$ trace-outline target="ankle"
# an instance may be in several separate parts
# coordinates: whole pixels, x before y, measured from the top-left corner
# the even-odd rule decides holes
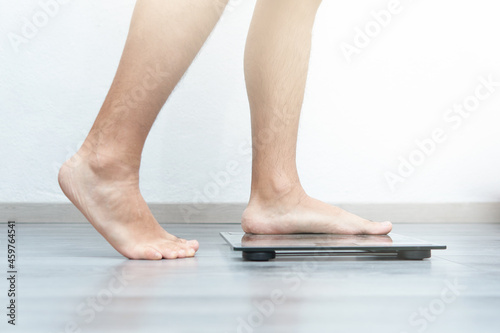
[[[284,198],[290,196],[304,196],[305,192],[298,178],[290,179],[275,179],[277,178],[259,182],[253,182],[251,189],[250,202],[273,202]]]
[[[92,172],[106,178],[119,179],[127,178],[130,176],[138,176],[140,164],[140,158],[125,154],[112,153],[112,150],[97,149],[94,147],[90,147],[85,142],[78,151],[71,159],[75,162],[80,162],[86,164]]]

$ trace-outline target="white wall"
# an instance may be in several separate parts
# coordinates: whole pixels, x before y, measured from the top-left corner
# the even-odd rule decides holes
[[[389,1],[336,1],[324,0],[315,27],[310,72],[299,135],[298,163],[303,184],[310,194],[330,202],[467,202],[500,201],[500,114],[500,85],[466,118],[444,118],[448,109],[465,100],[472,103],[481,76],[500,82],[500,22],[497,2],[489,0],[465,1],[401,0],[399,13],[393,15],[391,22],[348,62],[341,50],[342,42],[353,45],[357,27],[362,29],[373,20],[370,11],[387,8]],[[66,1],[49,21],[15,50],[9,38],[23,33],[24,19],[43,19],[38,1],[4,1],[0,2],[0,202],[67,202],[56,182],[57,167],[76,150],[90,128],[114,75],[125,39],[134,1]],[[246,34],[254,5],[254,1],[232,1],[222,20],[159,116],[146,145],[141,173],[143,194],[148,202],[189,202],[202,200],[199,194],[207,189],[218,190],[210,202],[246,202],[249,193],[250,171],[249,140],[250,136],[249,113],[243,77],[242,58]],[[413,173],[392,189],[384,177],[387,172],[398,173],[399,158],[418,157],[416,141],[428,138],[439,127],[446,137]],[[223,171],[229,161],[237,161],[239,168],[228,185],[214,188],[211,174]]]

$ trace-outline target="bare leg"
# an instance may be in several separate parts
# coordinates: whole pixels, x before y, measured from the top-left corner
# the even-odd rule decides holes
[[[186,257],[193,256],[198,248],[198,242],[180,239],[166,232],[156,221],[139,191],[139,170],[142,150],[147,136],[160,109],[194,58],[220,17],[226,1],[218,0],[139,0],[135,8],[126,45],[116,75],[106,99],[88,136],[79,151],[62,166],[59,175],[59,183],[64,193],[116,250],[126,257],[134,259],[156,259]]]
[[[316,12],[321,0],[296,1],[284,0],[259,0],[256,6],[247,41],[245,53],[245,75],[251,111],[253,146],[253,164],[251,194],[249,203],[242,217],[242,227],[246,232],[268,234],[293,233],[387,234],[392,227],[390,222],[379,223],[372,222],[310,197],[305,192],[300,183],[296,167],[296,145],[299,119],[305,88],[311,44],[311,33]]]

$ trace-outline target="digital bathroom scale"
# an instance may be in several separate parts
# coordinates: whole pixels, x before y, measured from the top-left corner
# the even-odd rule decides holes
[[[323,255],[371,255],[392,256],[399,259],[412,260],[420,260],[431,257],[431,250],[445,250],[447,245],[438,245],[417,239],[393,233],[386,235],[348,235],[326,234],[302,234],[266,235],[246,234],[242,232],[221,232],[220,234],[234,251],[242,251],[243,259],[254,261],[265,261],[276,258],[276,255],[308,255],[312,256]]]

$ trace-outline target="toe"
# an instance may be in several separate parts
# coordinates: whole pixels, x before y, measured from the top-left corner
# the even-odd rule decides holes
[[[180,247],[175,243],[177,242],[166,242],[162,244],[161,248],[161,252],[163,256],[163,258],[170,259],[175,259],[181,257],[182,253],[179,252],[183,249]]]
[[[188,240],[186,244],[192,249],[195,251],[197,251],[199,248],[199,244],[197,240]]]
[[[129,258],[133,259],[154,260],[158,260],[162,259],[162,255],[159,251],[152,247],[148,246],[144,247],[138,251],[137,250],[137,254]]]
[[[367,234],[380,235],[385,235],[389,233],[392,229],[392,223],[388,221],[384,221],[386,222],[370,222],[370,224],[367,229]]]
[[[195,250],[192,248],[188,248],[186,251],[186,257],[194,257],[196,250]]]
[[[163,249],[162,254],[163,254],[163,258],[170,259],[174,259],[178,258],[178,251],[170,248],[165,248],[167,249]]]
[[[192,257],[195,255],[196,250],[189,246],[188,243],[180,245],[178,250],[179,258]]]

